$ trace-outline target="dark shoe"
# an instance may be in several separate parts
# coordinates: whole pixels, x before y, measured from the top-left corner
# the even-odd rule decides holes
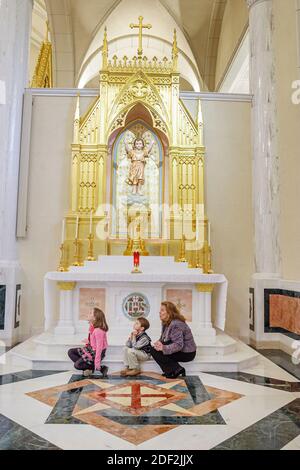
[[[102,366],[100,367],[100,371],[102,374],[103,378],[107,378],[108,374],[108,367],[106,366]]]
[[[177,371],[177,372],[169,374],[166,374],[165,377],[171,379],[175,379],[181,376],[184,377],[186,376],[186,373],[185,368],[182,368]]]

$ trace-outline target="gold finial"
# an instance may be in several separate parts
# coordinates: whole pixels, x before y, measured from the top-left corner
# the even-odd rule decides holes
[[[174,35],[173,40],[172,53],[173,67],[175,72],[177,70],[178,60],[178,54],[179,52],[177,42],[177,32],[175,28],[174,31]]]
[[[74,122],[74,130],[73,143],[75,144],[79,144],[80,140],[80,92],[78,91],[77,95],[76,108]]]
[[[106,69],[108,64],[108,49],[107,32],[107,28],[105,25],[104,34],[102,52],[102,59],[103,57],[102,68],[105,69]]]
[[[203,144],[204,139],[203,132],[203,119],[202,108],[200,98],[198,101],[198,130],[199,128],[198,137],[198,141],[200,146],[204,145]]]
[[[151,29],[153,25],[149,24],[143,25],[143,19],[145,19],[141,16],[139,16],[139,24],[134,24],[132,23],[129,25],[131,29],[138,28],[139,30],[139,39],[138,54],[138,58],[141,59],[143,54],[143,44],[142,46],[143,40],[143,29]]]

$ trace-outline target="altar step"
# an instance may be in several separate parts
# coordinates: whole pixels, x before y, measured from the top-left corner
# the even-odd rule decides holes
[[[22,365],[27,368],[37,370],[72,370],[73,366],[67,355],[68,349],[78,346],[82,346],[81,340],[83,336],[78,337],[74,336],[70,337],[56,337],[49,333],[45,333],[39,336],[34,337],[17,346],[7,354],[14,364]],[[198,347],[197,355],[194,361],[185,365],[187,373],[206,372],[232,372],[242,370],[248,367],[253,367],[258,361],[260,355],[251,348],[240,341],[234,339],[222,332],[218,332],[215,343],[210,345],[204,344]],[[117,371],[123,368],[123,345],[118,344],[114,338],[110,338],[110,346],[104,363],[109,366],[111,372]],[[159,368],[153,360],[145,362],[144,368],[149,371],[159,372]]]

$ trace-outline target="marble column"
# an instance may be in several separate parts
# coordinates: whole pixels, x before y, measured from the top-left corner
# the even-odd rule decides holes
[[[54,331],[56,335],[73,335],[75,332],[73,313],[73,292],[76,286],[76,282],[58,282],[58,287],[60,290],[60,308],[59,321]]]
[[[194,287],[196,287],[195,298],[196,296],[196,305],[193,306],[192,331],[197,345],[210,344],[214,344],[216,336],[216,331],[213,327],[212,322],[212,295],[214,288],[214,284],[198,284]]]
[[[279,191],[279,158],[277,141],[278,137],[277,123],[275,61],[273,38],[274,29],[273,8],[273,0],[247,0],[249,8],[249,24],[251,49],[250,58],[250,81],[251,91],[254,97],[252,111],[253,174],[254,237],[255,241],[255,272],[264,277],[279,277],[281,269],[281,255],[279,235],[279,220],[280,214]]]
[[[11,344],[16,333],[14,323],[15,299],[16,284],[21,283],[21,272],[18,260],[16,233],[17,202],[22,111],[24,89],[28,83],[28,59],[30,39],[33,0],[0,0],[0,78],[2,94],[0,105],[0,216],[1,223],[0,230],[0,285],[6,285],[5,329],[0,331],[0,337]]]

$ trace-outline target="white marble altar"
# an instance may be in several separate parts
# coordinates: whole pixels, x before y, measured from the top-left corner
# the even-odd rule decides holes
[[[256,364],[259,356],[255,351],[237,340],[228,336],[224,331],[226,318],[227,280],[223,274],[204,275],[199,269],[189,269],[187,263],[176,263],[172,257],[141,257],[141,274],[132,274],[133,262],[132,257],[116,256],[101,256],[97,262],[86,262],[83,267],[72,267],[68,273],[50,272],[46,274],[44,282],[45,304],[45,332],[26,341],[11,351],[11,356],[17,363],[21,362],[28,367],[40,370],[66,370],[73,367],[67,355],[68,348],[80,346],[87,336],[88,326],[86,315],[93,306],[98,306],[105,311],[109,326],[108,340],[109,346],[105,360],[111,371],[119,371],[123,366],[123,350],[125,342],[132,327],[132,321],[123,310],[124,299],[129,295],[135,293],[142,294],[149,305],[148,319],[151,325],[149,333],[153,341],[159,338],[161,328],[159,313],[160,303],[167,298],[171,290],[173,298],[179,297],[184,293],[180,301],[192,329],[197,345],[197,355],[194,361],[185,366],[190,373],[201,371],[235,371]],[[147,361],[145,368],[149,371],[160,371],[155,361]],[[212,309],[212,296],[215,296],[214,303],[215,312]]]
[[[127,318],[123,311],[122,306],[124,300],[129,294],[140,293],[146,296],[150,305],[150,310],[148,318],[151,324],[150,335],[156,337],[160,334],[161,326],[158,312],[162,301],[166,299],[169,288],[178,293],[178,298],[182,289],[192,291],[192,312],[191,325],[197,344],[211,343],[215,341],[216,331],[212,323],[212,312],[211,303],[212,295],[216,296],[215,326],[224,331],[225,326],[227,289],[228,282],[223,274],[202,274],[200,270],[188,268],[187,263],[176,263],[172,257],[141,257],[141,274],[132,274],[132,257],[116,256],[101,256],[97,262],[86,262],[83,267],[72,267],[68,273],[50,272],[45,277],[45,330],[54,329],[54,335],[69,335],[86,332],[87,322],[80,318],[80,298],[82,289],[93,289],[92,296],[97,295],[97,289],[104,290],[105,299],[101,306],[105,311],[110,329],[110,334],[115,340],[119,339],[122,345],[132,326],[131,320]],[[60,296],[58,322],[55,322],[55,310],[57,289]]]

